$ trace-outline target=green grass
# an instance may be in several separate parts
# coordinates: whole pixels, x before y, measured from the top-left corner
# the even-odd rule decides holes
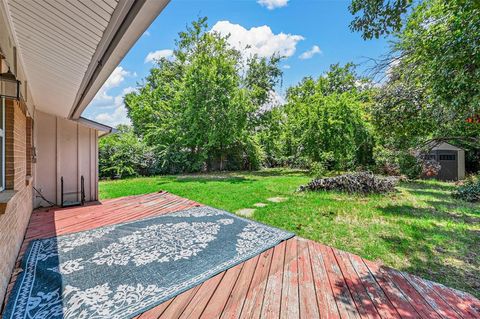
[[[100,195],[102,199],[153,192],[164,190],[215,207],[234,212],[243,208],[253,208],[253,204],[260,202],[267,203],[266,207],[256,209],[252,219],[295,232],[297,235],[357,254],[368,259],[382,262],[387,265],[469,292],[480,298],[480,205],[453,199],[450,195],[453,184],[430,181],[420,181],[401,184],[395,194],[366,196],[321,192],[296,193],[298,186],[311,180],[304,172],[290,170],[267,170],[257,172],[225,173],[153,177],[100,182]],[[275,203],[266,200],[272,197],[283,197],[288,198],[285,202]]]

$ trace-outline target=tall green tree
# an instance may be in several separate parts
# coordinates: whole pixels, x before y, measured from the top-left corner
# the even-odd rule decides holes
[[[444,140],[480,146],[478,123],[468,123],[468,119],[474,117],[480,113],[480,36],[480,8],[478,2],[457,0],[446,1],[442,0],[425,0],[414,8],[405,25],[394,42],[392,54],[389,61],[389,77],[377,96],[377,102],[373,108],[373,113],[378,129],[389,142],[399,148],[417,147],[430,140]]]
[[[296,86],[289,88],[287,95],[287,104],[281,108],[283,115],[283,131],[282,140],[284,156],[290,158],[291,162],[301,161],[314,162],[322,162],[331,169],[349,169],[370,163],[373,144],[372,130],[368,121],[367,107],[372,98],[371,89],[366,80],[356,75],[354,65],[348,64],[344,66],[332,65],[330,70],[316,80],[309,78],[305,78]]]
[[[413,5],[414,1],[412,0],[352,0],[349,9],[354,18],[350,25],[351,30],[361,32],[364,39],[369,39],[376,38],[400,31],[403,25],[403,20],[409,8]]]
[[[122,178],[139,175],[147,175],[154,174],[156,165],[155,158],[151,148],[146,145],[133,131],[131,127],[125,125],[121,125],[117,128],[117,132],[101,138],[99,141],[99,173],[101,178]]]
[[[154,148],[159,159],[160,170],[166,172],[195,171],[206,169],[229,169],[256,168],[261,162],[262,153],[255,131],[259,127],[260,109],[268,100],[281,75],[278,65],[280,57],[274,56],[269,59],[254,56],[246,57],[227,43],[228,37],[209,31],[206,18],[201,18],[179,34],[172,59],[160,59],[137,92],[130,93],[125,99],[127,109],[136,133],[144,137],[148,144]]]

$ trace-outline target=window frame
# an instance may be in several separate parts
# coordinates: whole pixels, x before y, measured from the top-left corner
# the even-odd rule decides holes
[[[456,160],[456,155],[454,154],[440,154],[439,156],[439,160],[442,161],[456,161],[457,159]]]

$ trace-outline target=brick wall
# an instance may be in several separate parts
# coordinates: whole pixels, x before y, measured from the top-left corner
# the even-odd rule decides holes
[[[16,191],[15,195],[9,200],[4,213],[0,213],[0,302],[3,301],[10,276],[15,263],[16,258],[24,237],[25,232],[32,210],[32,192],[31,183],[26,183],[27,169],[27,119],[24,106],[17,102],[7,101],[5,113],[5,149],[6,187],[7,191],[12,190]]]

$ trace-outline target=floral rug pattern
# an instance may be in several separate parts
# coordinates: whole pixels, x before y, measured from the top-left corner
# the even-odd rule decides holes
[[[258,254],[293,236],[293,234],[245,219],[211,207],[198,207],[155,217],[32,242],[22,262],[24,270],[18,278],[9,300],[4,318],[131,318],[195,286],[221,272]]]

